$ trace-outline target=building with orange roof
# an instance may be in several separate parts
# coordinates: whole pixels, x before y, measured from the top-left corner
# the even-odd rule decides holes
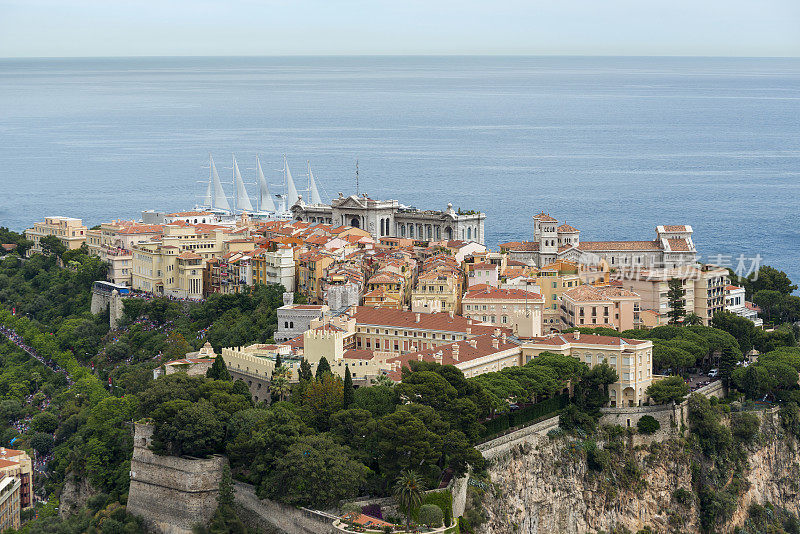
[[[131,286],[133,257],[132,246],[138,243],[158,238],[163,234],[163,225],[144,224],[131,221],[115,220],[109,223],[101,223],[100,228],[86,230],[86,242],[90,254],[98,257],[108,264],[107,280],[117,284]]]
[[[163,226],[163,233],[159,238],[141,242],[132,246],[133,257],[131,279],[131,285],[133,289],[182,298],[199,299],[203,297],[203,270],[207,260],[220,257],[234,249],[252,250],[253,244],[250,240],[249,229],[209,224],[189,224],[182,221]],[[230,247],[225,246],[227,241],[235,241]]]
[[[310,250],[300,254],[297,262],[296,279],[297,291],[303,294],[307,299],[309,303],[318,304],[322,303],[324,299],[323,293],[325,273],[329,266],[333,264],[336,258],[332,253],[326,251],[314,250]]]
[[[34,501],[33,497],[34,493],[34,489],[33,468],[30,456],[24,451],[0,447],[0,474],[18,478],[20,482],[19,497],[21,510],[27,510],[33,507]]]
[[[496,372],[508,367],[522,366],[522,352],[521,343],[499,331],[488,333],[468,339],[454,342],[441,344],[434,347],[420,351],[406,353],[389,359],[387,363],[392,366],[389,376],[398,381],[402,377],[400,372],[403,367],[410,367],[409,362],[414,361],[425,361],[442,365],[453,365],[462,371],[467,378],[490,372]]]
[[[534,337],[542,335],[543,327],[543,315],[544,297],[537,292],[514,288],[502,289],[484,284],[480,284],[469,287],[462,299],[462,306],[464,316],[483,323],[500,326],[511,329],[514,335],[525,337]]]
[[[563,292],[560,301],[561,320],[562,328],[583,327],[583,326],[612,328],[621,331],[640,327],[640,318],[639,314],[641,298],[639,294],[613,285],[603,286],[581,285]]]
[[[605,260],[611,268],[628,268],[633,267],[652,268],[671,267],[695,264],[697,253],[692,237],[692,227],[687,225],[661,225],[656,227],[656,236],[654,240],[646,241],[581,241],[579,229],[565,223],[561,224],[549,214],[542,212],[533,217],[533,240],[504,243],[500,245],[501,252],[507,253],[511,259],[524,262],[532,262],[540,268],[559,259],[567,260],[589,265],[596,265]]]
[[[291,247],[283,245],[271,247],[268,249],[260,248],[255,250],[251,255],[252,275],[253,284],[278,284],[283,285],[284,289],[291,292],[295,290],[295,283],[296,267],[294,251]]]

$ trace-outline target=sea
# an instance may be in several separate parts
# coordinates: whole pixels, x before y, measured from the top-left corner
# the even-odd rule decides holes
[[[458,208],[486,212],[486,243],[493,248],[505,241],[531,239],[533,214],[543,211],[581,230],[581,240],[653,239],[658,224],[691,224],[702,260],[745,269],[768,263],[800,280],[800,59],[766,58],[578,57],[388,57],[257,57],[0,59],[0,225],[19,231],[48,215],[77,216],[90,226],[117,218],[138,218],[143,209],[180,211],[197,205],[208,179],[208,156],[213,154],[222,178],[230,182],[233,153],[251,190],[255,192],[255,155],[259,155],[270,184],[279,185],[284,154],[301,190],[309,160],[325,197],[358,192],[424,209]]]

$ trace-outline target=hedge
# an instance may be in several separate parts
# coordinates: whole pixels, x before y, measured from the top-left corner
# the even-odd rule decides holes
[[[565,393],[515,411],[500,415],[493,419],[483,424],[484,428],[480,438],[486,438],[500,433],[506,430],[529,422],[557,412],[565,407],[569,400],[569,396]]]

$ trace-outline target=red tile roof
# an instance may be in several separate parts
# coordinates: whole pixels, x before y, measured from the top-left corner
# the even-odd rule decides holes
[[[532,218],[539,220],[543,222],[557,222],[557,219],[556,219],[552,217],[548,214],[545,214],[543,211],[536,215]]]
[[[562,233],[578,233],[579,231],[575,228],[565,223],[557,227],[557,232]]]
[[[500,244],[500,247],[512,251],[522,252],[527,251],[539,251],[539,242],[524,241],[526,242],[511,242]]]
[[[400,362],[400,367],[408,366],[408,361],[420,361],[420,355],[423,361],[432,362],[439,362],[444,365],[456,365],[511,349],[519,349],[520,344],[507,339],[503,342],[502,337],[487,333],[468,340],[441,344],[433,348],[411,353],[407,353],[387,360],[387,363]],[[458,347],[457,360],[454,356],[454,346]],[[441,357],[441,361],[437,359],[437,355]],[[497,347],[493,346],[496,341]]]
[[[577,246],[578,249],[588,251],[657,251],[661,250],[659,243],[655,241],[603,241],[593,242],[581,241]]]
[[[464,296],[462,300],[523,300],[527,299],[532,300],[538,300],[543,298],[542,295],[531,291],[527,291],[519,289],[501,289],[485,284],[477,284],[470,287]]]
[[[669,238],[667,241],[671,250],[680,252],[687,251],[685,252],[692,251],[687,241],[684,239]]]
[[[580,334],[579,339],[575,339],[575,332],[571,333],[559,334],[551,337],[542,337],[525,340],[524,343],[529,344],[561,347],[567,344],[580,344],[617,347],[627,345],[640,345],[652,342],[648,340],[638,340],[625,338],[587,334]]]
[[[365,306],[351,307],[351,314],[359,325],[365,325],[396,328],[430,330],[459,333],[466,333],[467,328],[471,329],[471,334],[480,334],[494,331],[495,327],[480,325],[465,317],[458,315],[451,317],[447,312],[435,313],[418,313],[407,311],[384,308],[374,308]],[[512,332],[508,329],[503,329],[508,335]],[[419,315],[419,322],[415,319]]]

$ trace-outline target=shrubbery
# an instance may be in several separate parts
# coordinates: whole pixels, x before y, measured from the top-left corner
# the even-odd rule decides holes
[[[660,429],[660,423],[653,417],[649,415],[646,415],[641,417],[637,423],[637,429],[640,433],[649,435],[654,433]]]

